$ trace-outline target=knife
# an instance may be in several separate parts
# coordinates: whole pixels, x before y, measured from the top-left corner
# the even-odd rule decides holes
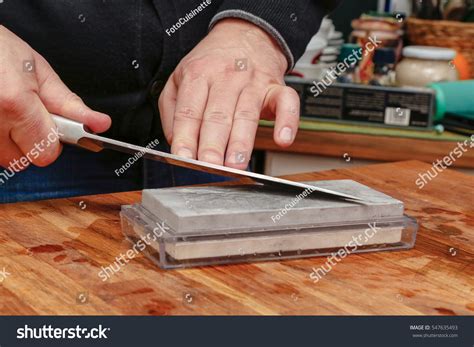
[[[169,153],[158,151],[111,139],[97,135],[91,132],[81,123],[55,115],[51,115],[58,129],[59,137],[61,142],[81,147],[97,153],[105,148],[130,154],[142,153],[144,158],[167,163],[173,165],[219,175],[240,179],[246,181],[256,182],[288,189],[289,188],[296,188],[300,190],[307,190],[310,192],[317,192],[329,196],[337,197],[355,202],[362,202],[363,199],[347,194],[306,184],[246,171],[177,156]]]

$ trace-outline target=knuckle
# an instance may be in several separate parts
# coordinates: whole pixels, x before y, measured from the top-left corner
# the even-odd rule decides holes
[[[214,78],[216,82],[222,84],[222,85],[227,84],[229,84],[236,80],[236,78],[239,78],[239,80],[248,80],[250,76],[246,75],[236,75],[237,73],[234,67],[232,66],[225,66],[218,69],[217,68],[218,74],[216,74]]]
[[[219,145],[209,143],[204,146],[199,148],[198,154],[198,158],[203,159],[210,159],[216,162],[218,162],[223,161],[225,152],[225,149],[218,146]]]
[[[232,119],[229,114],[230,113],[220,110],[211,110],[206,112],[204,117],[207,122],[218,123],[216,124],[228,126],[230,127],[232,123]]]
[[[193,141],[189,139],[177,138],[172,140],[174,141],[171,144],[171,153],[177,155],[189,158],[191,158],[195,159],[198,148],[197,147],[197,141]]]
[[[175,120],[179,121],[182,120],[186,121],[189,120],[196,121],[200,121],[201,117],[200,113],[195,109],[191,107],[186,106],[184,107],[179,108],[181,109],[176,110],[175,116]]]
[[[22,127],[23,133],[33,134],[40,132],[43,127],[42,121],[40,117],[37,117],[34,113],[30,112],[31,113],[24,113],[18,114],[16,127]]]
[[[288,95],[288,96],[292,98],[297,99],[299,100],[299,96],[296,90],[290,87],[286,86],[284,86],[283,89],[284,93]]]
[[[202,76],[204,71],[207,67],[209,63],[205,61],[200,59],[196,59],[198,60],[193,60],[186,63],[183,67],[183,71],[186,76],[193,79],[198,78]]]
[[[190,77],[185,77],[181,82],[178,88],[179,89],[178,93],[183,96],[181,97],[177,97],[176,102],[180,104],[179,100],[183,100],[183,97],[189,95],[193,95],[195,92],[196,84],[188,78]],[[190,106],[186,105],[184,106],[188,107]],[[192,105],[194,106],[193,108],[197,105]]]
[[[68,92],[64,100],[66,105],[69,104],[78,103],[82,103],[82,99],[75,93],[71,92]]]
[[[250,136],[245,136],[245,137],[233,139],[230,140],[228,146],[230,152],[244,153],[251,152],[252,152],[253,143],[254,137]]]
[[[183,147],[190,148],[188,149],[194,150],[196,146],[196,142],[191,138],[187,136],[175,136],[177,137],[173,137],[172,143],[173,149]]]
[[[0,109],[6,113],[14,113],[18,112],[21,105],[22,93],[19,87],[12,86],[8,88],[0,93]]]
[[[39,83],[39,89],[45,89],[50,88],[59,82],[60,82],[60,79],[58,75],[51,69],[49,69],[46,73],[46,75],[44,79]],[[41,60],[41,57],[37,59]],[[45,62],[46,64],[48,63],[46,62]]]
[[[234,120],[238,120],[249,121],[258,124],[258,123],[260,116],[259,112],[255,110],[245,109],[240,109],[236,111],[235,115]]]

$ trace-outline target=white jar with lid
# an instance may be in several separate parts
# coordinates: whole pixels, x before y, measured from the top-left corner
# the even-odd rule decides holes
[[[400,86],[424,87],[433,82],[450,81],[458,80],[458,74],[452,61],[456,55],[456,51],[447,48],[424,46],[408,46],[403,49],[403,60],[396,66],[397,84]]]

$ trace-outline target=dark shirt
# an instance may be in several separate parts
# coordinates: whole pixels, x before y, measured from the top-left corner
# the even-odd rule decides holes
[[[89,106],[112,116],[113,124],[107,135],[122,140],[146,145],[151,139],[163,139],[157,106],[157,99],[167,79],[181,59],[207,34],[210,25],[223,18],[238,17],[249,20],[262,27],[275,37],[285,53],[291,66],[303,54],[306,44],[317,31],[323,16],[337,4],[339,0],[212,0],[196,14],[196,10],[203,0],[4,0],[0,7],[0,23],[20,37],[46,58],[68,87],[80,96]],[[169,36],[169,29],[192,11],[195,15]],[[18,57],[20,65],[23,57]]]

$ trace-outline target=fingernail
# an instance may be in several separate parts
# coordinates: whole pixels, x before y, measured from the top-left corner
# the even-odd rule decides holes
[[[181,148],[178,152],[177,154],[178,156],[190,159],[193,159],[193,153],[187,148]]]
[[[293,132],[291,128],[287,127],[284,127],[280,132],[280,138],[283,142],[288,143],[292,141],[293,139]]]

